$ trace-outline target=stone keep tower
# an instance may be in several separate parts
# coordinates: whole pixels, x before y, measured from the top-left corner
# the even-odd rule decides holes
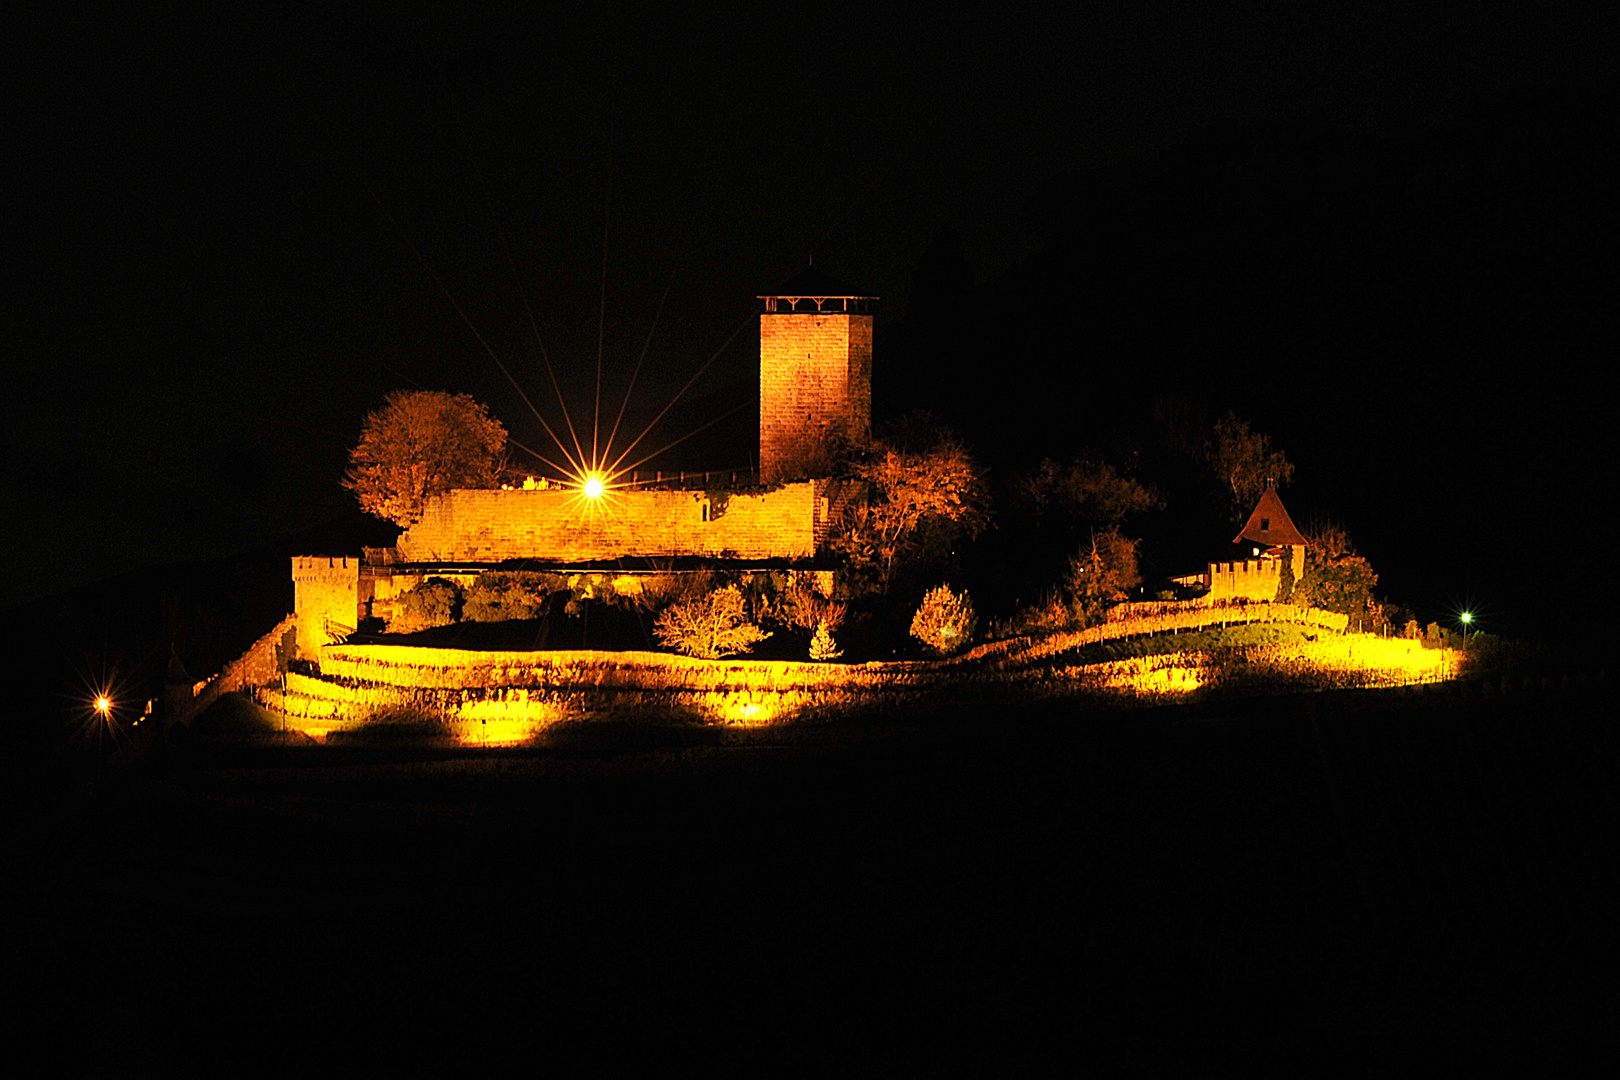
[[[837,439],[863,440],[871,434],[872,304],[876,297],[860,295],[848,285],[810,266],[786,282],[775,294],[760,297],[766,305],[760,317],[760,480],[767,484],[815,475],[828,464],[828,445]]]

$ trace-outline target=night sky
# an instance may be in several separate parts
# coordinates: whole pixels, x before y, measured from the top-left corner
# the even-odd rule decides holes
[[[602,319],[605,412],[613,413],[668,289],[631,412],[657,408],[742,326],[694,390],[687,424],[751,395],[757,364],[754,299],[807,262],[878,294],[876,410],[883,417],[927,406],[961,429],[998,474],[1093,447],[1114,453],[1148,441],[1154,411],[1173,401],[1211,419],[1231,407],[1274,438],[1300,470],[1285,497],[1296,517],[1337,516],[1384,577],[1380,589],[1436,618],[1458,602],[1477,603],[1505,633],[1538,633],[1592,614],[1606,598],[1617,283],[1616,136],[1602,101],[1616,43],[1607,24],[1303,11],[1267,5],[877,14],[862,6],[481,18],[440,5],[345,17],[268,7],[234,15],[143,8],[100,21],[36,21],[13,42],[22,152],[4,414],[6,535],[8,606],[141,565],[234,554],[353,512],[338,479],[363,417],[394,387],[418,385],[474,394],[532,447],[545,437],[438,287],[435,272],[539,404],[551,399],[517,283],[525,290],[576,417],[589,413]]]

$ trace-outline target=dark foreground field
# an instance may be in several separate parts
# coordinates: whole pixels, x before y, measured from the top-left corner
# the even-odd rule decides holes
[[[1365,693],[1108,713],[1065,708],[916,715],[753,733],[605,725],[566,730],[547,748],[479,753],[396,747],[232,750],[205,746],[101,781],[59,766],[31,800],[33,825],[15,849],[11,973],[26,995],[25,1030],[58,1074],[241,1070],[475,1072],[496,1065],[661,1072],[678,1064],[763,1074],[1090,1072],[1377,1075],[1392,1072],[1564,1074],[1616,1049],[1617,736],[1602,692],[1579,689],[1487,697]]]

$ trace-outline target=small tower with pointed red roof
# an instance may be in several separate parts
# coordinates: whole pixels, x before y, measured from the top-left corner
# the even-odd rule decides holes
[[[1277,558],[1285,558],[1290,562],[1295,582],[1303,575],[1306,540],[1292,521],[1273,485],[1268,486],[1243,528],[1233,541],[1234,545],[1247,542],[1254,546],[1253,555]]]
[[[1170,579],[1180,585],[1204,590],[1201,600],[1205,602],[1263,602],[1286,597],[1288,580],[1297,584],[1303,577],[1307,542],[1289,516],[1273,486],[1269,485],[1233,543],[1248,548],[1230,561],[1210,562],[1203,573],[1183,575]]]

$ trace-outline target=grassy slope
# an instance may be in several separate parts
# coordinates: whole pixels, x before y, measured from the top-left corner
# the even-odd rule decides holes
[[[1099,643],[1082,648],[1065,657],[1074,663],[1087,664],[1134,657],[1164,655],[1179,652],[1197,652],[1254,645],[1286,643],[1314,640],[1321,631],[1293,624],[1277,623],[1257,623],[1169,634],[1159,634]]]

